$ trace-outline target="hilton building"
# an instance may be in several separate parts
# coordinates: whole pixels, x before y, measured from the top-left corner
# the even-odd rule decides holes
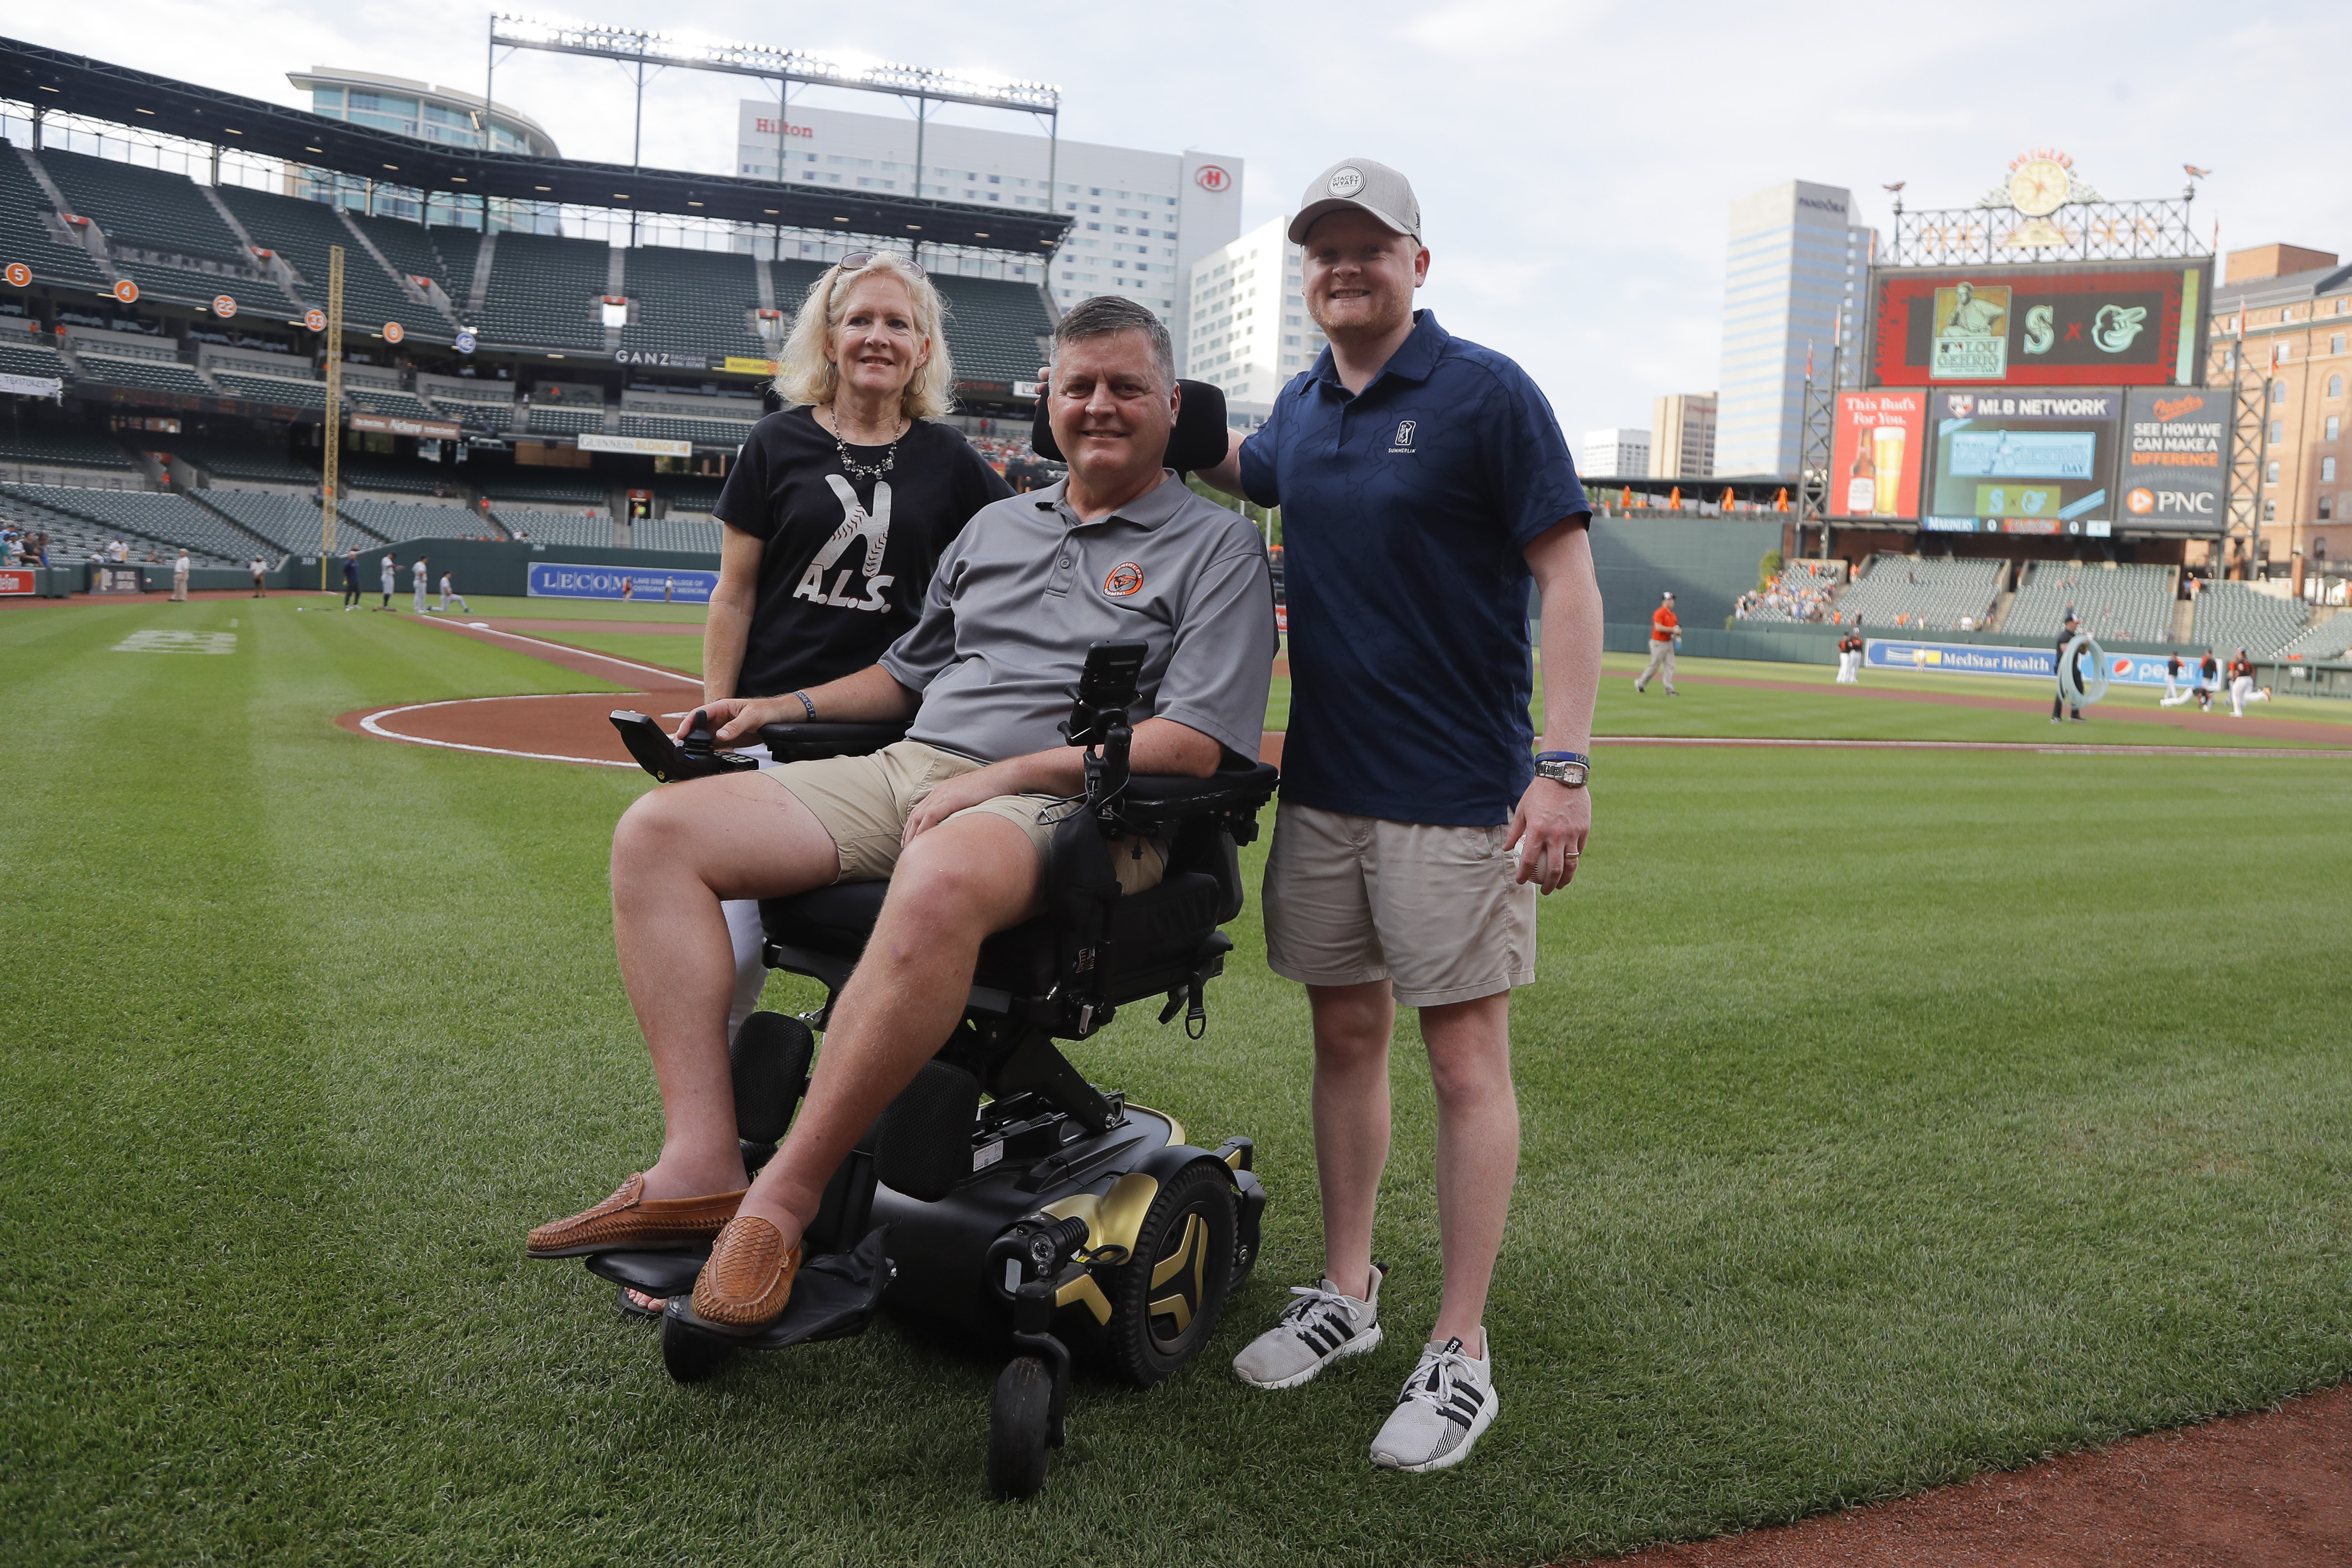
[[[1843,189],[1793,180],[1733,202],[1731,209],[1713,472],[1727,476],[1795,476],[1800,465],[1803,385],[1809,344],[1820,382],[1829,378],[1832,339],[1841,309],[1850,337],[1858,335],[1875,231],[1850,224],[1851,195]]]
[[[1095,294],[1122,293],[1148,306],[1169,325],[1183,359],[1185,279],[1197,259],[1231,241],[1240,229],[1244,165],[1240,158],[1194,152],[1171,154],[1064,140],[1055,146],[1042,134],[932,121],[919,128],[913,118],[745,100],[740,103],[736,173],[799,185],[835,186],[1067,216],[1075,225],[1057,257],[1028,267],[997,254],[923,256],[926,267],[1034,280],[1048,288],[1057,308]],[[788,233],[780,237],[784,255],[828,261],[843,252],[844,241],[831,237]],[[746,238],[761,254],[772,254],[780,237],[762,233]]]

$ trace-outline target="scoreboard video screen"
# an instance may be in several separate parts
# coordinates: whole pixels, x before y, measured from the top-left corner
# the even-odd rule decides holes
[[[1932,391],[1928,414],[1934,428],[1934,468],[1928,475],[1922,526],[1929,531],[2108,536],[2116,516],[2113,479],[2119,437],[2122,395],[2116,390],[2018,389],[1986,392]]]

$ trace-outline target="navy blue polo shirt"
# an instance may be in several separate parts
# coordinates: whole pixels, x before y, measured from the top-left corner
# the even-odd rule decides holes
[[[1484,827],[1507,822],[1533,775],[1532,658],[1527,616],[1531,577],[1522,552],[1539,534],[1590,509],[1562,434],[1544,395],[1513,360],[1446,333],[1431,311],[1419,310],[1412,333],[1360,395],[1339,384],[1329,349],[1278,394],[1269,421],[1241,447],[1242,485],[1252,501],[1282,509],[1292,702],[1283,757],[1283,796],[1318,809],[1415,824]]]

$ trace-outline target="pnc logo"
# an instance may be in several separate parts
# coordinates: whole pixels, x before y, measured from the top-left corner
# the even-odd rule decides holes
[[[1194,178],[1196,184],[1200,188],[1212,193],[1220,193],[1229,188],[1233,183],[1231,174],[1221,166],[1213,164],[1203,164],[1196,172]]]
[[[1108,596],[1119,597],[1130,596],[1139,592],[1143,584],[1143,572],[1139,563],[1130,561],[1118,563],[1107,576],[1103,584],[1103,591]]]
[[[2155,400],[2152,410],[2159,420],[2168,421],[2185,414],[2196,412],[2203,408],[2205,400],[2200,396],[2187,395],[2178,398]]]
[[[2146,514],[2154,509],[2156,501],[2153,492],[2144,488],[2135,488],[2127,493],[2126,503],[2128,510],[2135,514]]]
[[[2143,487],[2131,489],[2126,496],[2126,508],[2134,514],[2144,515],[2153,511],[2161,515],[2175,514],[2211,516],[2216,510],[2216,498],[2210,494],[2176,491],[2155,491]]]

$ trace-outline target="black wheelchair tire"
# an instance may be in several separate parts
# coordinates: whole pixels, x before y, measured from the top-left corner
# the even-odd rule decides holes
[[[988,1478],[992,1493],[1001,1500],[1021,1500],[1035,1496],[1045,1486],[1048,1464],[1048,1433],[1053,1389],[1053,1373],[1041,1358],[1024,1355],[1011,1361],[1001,1373],[992,1400],[988,1456]]]
[[[696,1331],[677,1319],[665,1316],[661,1328],[661,1346],[665,1369],[675,1383],[691,1385],[716,1376],[733,1357],[736,1348],[706,1333]]]
[[[1138,1233],[1132,1261],[1117,1269],[1108,1284],[1113,1314],[1103,1331],[1102,1346],[1111,1373],[1137,1389],[1153,1386],[1189,1365],[1213,1334],[1231,1285],[1237,1226],[1231,1178],[1223,1164],[1203,1158],[1180,1171],[1155,1197]],[[1156,1284],[1153,1275],[1175,1267]]]

